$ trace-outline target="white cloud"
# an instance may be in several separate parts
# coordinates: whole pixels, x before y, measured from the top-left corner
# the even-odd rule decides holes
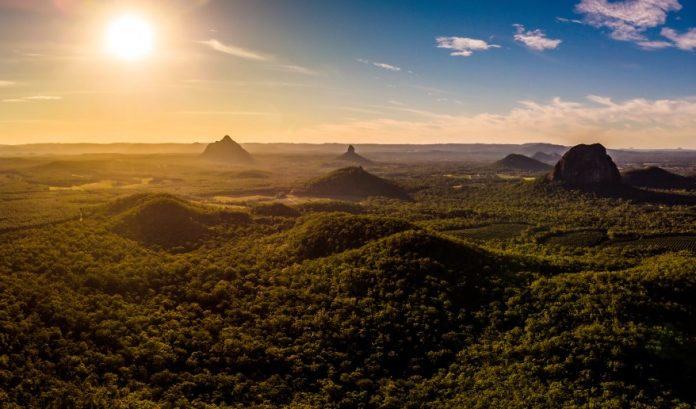
[[[9,87],[15,85],[16,83],[12,81],[0,80],[0,87]]]
[[[677,48],[688,51],[693,51],[696,47],[696,28],[692,28],[685,33],[681,34],[677,33],[674,29],[666,28],[661,29],[661,35],[668,39],[672,41]]]
[[[19,102],[40,101],[50,101],[61,100],[64,98],[60,96],[38,95],[36,96],[32,96],[16,98],[4,99],[3,102]]]
[[[608,106],[614,106],[614,104],[611,98],[602,96],[592,95],[588,95],[587,98],[590,101],[601,105]]]
[[[225,44],[215,39],[208,39],[210,40],[198,41],[199,44],[203,44],[216,51],[226,54],[245,59],[259,61],[269,61],[273,59],[269,56],[263,55],[254,51],[231,45]]]
[[[390,71],[396,72],[401,71],[401,68],[400,67],[384,63],[378,62],[374,62],[373,65],[379,68],[381,68]]]
[[[684,33],[679,33],[675,30],[664,26],[669,12],[677,12],[683,8],[679,0],[624,0],[620,1],[598,0],[582,0],[576,7],[577,12],[585,15],[584,23],[597,27],[609,29],[611,37],[617,40],[634,42],[643,49],[652,50],[675,47],[682,50],[689,51],[696,49],[696,28],[691,28]],[[661,36],[670,41],[650,39],[646,34],[647,30],[662,27]],[[568,20],[557,18],[559,22]]]
[[[563,23],[569,23],[580,24],[584,24],[581,20],[564,18],[562,17],[556,17],[556,21]]]
[[[491,48],[500,48],[500,45],[490,44],[483,40],[463,37],[436,37],[437,48],[441,48],[453,50],[450,54],[452,56],[458,56],[467,57],[471,56],[474,52],[487,50]]]
[[[621,41],[644,42],[649,40],[644,34],[646,30],[664,25],[666,21],[668,12],[679,11],[682,7],[678,0],[626,0],[620,1],[598,0],[582,0],[576,7],[576,11],[585,16],[585,22],[596,27],[609,29],[611,37]]]
[[[556,49],[561,44],[562,40],[558,39],[553,39],[547,38],[545,33],[541,30],[529,30],[525,31],[525,27],[520,24],[515,24],[513,25],[516,29],[516,33],[514,36],[515,40],[524,44],[532,50],[541,51],[548,49]]]
[[[330,134],[333,141],[353,140],[366,142],[378,137],[382,140],[395,143],[399,142],[424,143],[435,141],[444,143],[488,141],[492,143],[515,143],[540,140],[565,144],[597,141],[613,146],[659,147],[680,146],[696,148],[696,97],[676,99],[651,100],[640,98],[618,101],[601,96],[588,96],[586,101],[568,101],[556,98],[546,103],[531,101],[521,101],[519,106],[506,113],[496,114],[492,113],[449,115],[433,114],[425,115],[414,112],[410,119],[396,118],[385,115],[377,119],[326,124],[298,131],[296,138],[315,138],[324,140]]]
[[[646,41],[640,41],[636,43],[642,48],[648,50],[654,50],[668,48],[673,47],[673,43],[665,41],[655,40],[650,40]]]
[[[37,95],[39,96],[34,96],[26,97],[23,99],[30,100],[61,100],[64,98],[60,96],[53,96],[41,95]]]
[[[372,65],[376,67],[390,71],[395,72],[401,71],[401,68],[397,66],[381,62],[372,62],[368,60],[360,58],[357,58],[356,61],[361,63],[363,64]]]

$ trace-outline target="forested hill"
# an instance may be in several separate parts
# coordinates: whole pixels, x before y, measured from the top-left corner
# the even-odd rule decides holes
[[[558,407],[570,405],[605,407],[689,407],[694,401],[696,334],[695,326],[696,270],[692,253],[666,253],[631,262],[608,264],[607,271],[584,271],[613,254],[609,248],[596,258],[581,254],[524,256],[512,250],[486,248],[394,217],[334,212],[330,205],[264,209],[243,217],[165,195],[131,197],[91,211],[84,220],[3,234],[0,244],[0,401],[4,407],[145,407],[335,407],[417,408],[422,407]],[[195,244],[149,241],[172,218],[195,234]],[[336,203],[336,207],[362,213],[361,207]],[[149,220],[146,232],[131,227],[144,219]]]

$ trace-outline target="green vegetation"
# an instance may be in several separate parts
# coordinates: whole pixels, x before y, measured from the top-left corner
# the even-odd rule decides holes
[[[131,196],[118,201],[107,207],[107,212],[119,214],[112,223],[112,229],[119,234],[137,241],[146,246],[157,246],[167,249],[192,249],[211,232],[206,225],[239,224],[247,224],[250,217],[245,213],[225,211],[215,211],[193,206],[178,198],[166,195],[150,195],[144,194]]]
[[[383,217],[367,216],[358,216],[336,213],[327,213],[315,215],[302,219],[297,226],[290,230],[287,234],[280,237],[280,242],[288,246],[301,258],[315,258],[327,256],[363,246],[369,242],[407,230],[416,228],[409,223],[402,220]]]
[[[372,196],[377,196],[407,200],[410,198],[407,192],[396,184],[367,172],[361,167],[348,167],[336,170],[328,174],[310,181],[304,189],[305,194],[317,196],[365,198]]]
[[[449,231],[446,233],[462,238],[485,241],[492,240],[508,240],[518,236],[530,226],[525,224],[509,223],[502,223],[500,224],[494,224],[458,230]]]
[[[590,229],[588,230],[584,230],[553,234],[544,240],[544,244],[572,247],[590,247],[598,245],[606,241],[607,239],[607,235],[605,231],[601,230]]]
[[[696,404],[696,227],[696,206],[668,205],[561,188],[547,183],[500,179],[476,164],[375,165],[373,171],[408,191],[413,201],[368,195],[359,200],[341,201],[311,197],[297,198],[289,192],[326,173],[321,158],[298,170],[294,160],[275,160],[267,168],[225,169],[192,164],[180,158],[140,159],[125,157],[107,174],[96,168],[96,180],[128,181],[137,176],[154,180],[149,185],[123,189],[121,181],[106,189],[50,190],[53,180],[39,169],[30,178],[17,173],[41,165],[42,159],[15,160],[0,171],[0,407],[152,408],[293,407],[300,408],[603,407],[688,408]],[[90,172],[90,166],[76,166],[70,161],[48,167],[49,174],[65,166]],[[214,199],[219,195],[241,199],[230,203]]]

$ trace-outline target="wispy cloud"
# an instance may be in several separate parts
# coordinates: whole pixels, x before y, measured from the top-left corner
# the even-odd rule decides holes
[[[527,47],[533,50],[542,51],[549,49],[556,49],[561,44],[562,40],[558,39],[553,39],[547,38],[545,33],[541,29],[531,30],[525,30],[525,27],[521,24],[516,24],[512,25],[516,28],[516,33],[514,36],[515,40],[522,43]]]
[[[562,23],[563,23],[584,24],[583,21],[576,19],[571,19],[560,17],[556,17],[556,21]]]
[[[208,39],[210,40],[198,41],[197,43],[204,45],[218,52],[239,58],[253,61],[273,63],[272,68],[282,71],[298,74],[316,76],[323,75],[321,72],[302,66],[294,64],[289,64],[277,62],[277,60],[274,56],[265,54],[252,50],[233,45],[222,43],[221,41],[214,39]]]
[[[618,1],[598,0],[582,0],[576,7],[576,11],[584,16],[584,22],[595,27],[608,29],[612,38],[622,41],[641,42],[650,41],[644,33],[649,29],[665,25],[668,13],[681,10],[682,7],[678,0],[628,0]]]
[[[0,87],[8,87],[16,85],[16,83],[12,81],[2,80],[0,80]]]
[[[302,66],[290,64],[281,64],[276,66],[276,68],[282,71],[304,75],[317,76],[324,75],[321,72]]]
[[[215,39],[208,39],[210,40],[198,41],[199,44],[203,44],[216,51],[243,59],[259,61],[268,61],[272,60],[272,57],[261,54],[257,52],[240,47],[223,43]]]
[[[38,95],[36,96],[31,96],[16,98],[4,99],[3,102],[21,102],[42,101],[50,101],[61,100],[64,98],[60,96]]]
[[[491,48],[500,48],[500,45],[490,44],[484,40],[461,37],[437,37],[436,39],[437,47],[440,48],[454,50],[449,54],[452,56],[456,56],[467,57],[471,56],[474,52],[487,50]]]
[[[637,45],[646,50],[655,50],[673,47],[673,43],[667,41],[655,40],[650,40],[646,41],[641,41],[637,42]]]
[[[517,107],[506,113],[493,113],[446,115],[412,110],[413,119],[398,119],[384,115],[380,118],[359,121],[331,123],[298,131],[297,137],[324,138],[330,134],[335,141],[347,140],[366,141],[378,134],[384,141],[397,142],[406,139],[415,142],[425,142],[436,140],[443,142],[471,142],[485,140],[497,143],[515,143],[521,140],[535,140],[542,139],[558,143],[569,144],[598,141],[614,146],[624,146],[628,143],[638,147],[686,146],[695,147],[693,137],[696,131],[696,98],[651,100],[640,98],[616,101],[608,97],[591,95],[584,101],[569,101],[556,98],[548,102],[521,101]],[[390,107],[403,112],[407,111],[398,107]]]
[[[677,33],[674,29],[668,28],[663,28],[661,31],[661,35],[668,39],[672,41],[677,48],[688,51],[693,51],[696,47],[696,28],[692,28],[686,32],[682,34]]]
[[[401,68],[397,66],[381,62],[372,62],[368,60],[360,58],[357,58],[356,61],[361,63],[363,64],[372,65],[379,68],[390,71],[395,72],[401,71]]]
[[[396,72],[401,71],[401,68],[397,66],[391,65],[386,63],[378,62],[374,62],[373,65],[379,68],[381,68],[390,71]]]

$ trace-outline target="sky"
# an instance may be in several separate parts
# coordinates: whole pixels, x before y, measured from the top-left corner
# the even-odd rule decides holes
[[[132,1],[86,0],[0,0],[0,144],[95,142],[210,142],[228,134],[240,142],[441,143],[508,143],[547,142],[567,145],[598,142],[614,148],[696,148],[696,0],[528,0],[506,1],[426,0],[149,0]],[[114,51],[110,42],[117,22],[132,18],[146,25],[146,31],[116,30],[116,41],[124,41],[125,53],[148,49],[135,59]]]

